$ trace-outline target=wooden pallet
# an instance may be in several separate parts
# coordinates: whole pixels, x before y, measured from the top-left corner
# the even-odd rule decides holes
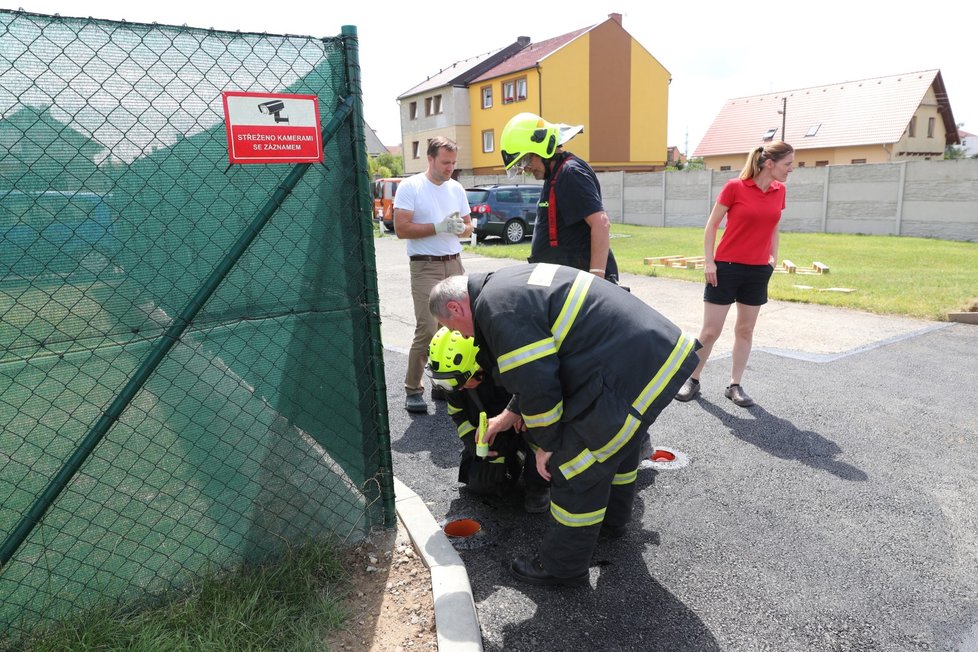
[[[644,264],[655,267],[663,267],[693,269],[702,269],[705,265],[705,256],[692,256],[670,255],[666,256],[648,257],[643,259]],[[781,273],[804,275],[821,275],[830,273],[830,267],[818,261],[813,262],[810,268],[799,268],[791,261],[786,259],[773,271]]]
[[[665,256],[644,258],[644,264],[652,266],[693,269],[703,269],[706,259],[702,256],[688,256],[672,255],[670,256]]]
[[[828,266],[820,262],[813,262],[811,267],[799,269],[791,260],[784,259],[781,265],[777,266],[774,271],[778,273],[783,273],[805,275],[818,275],[827,274],[831,271]]]

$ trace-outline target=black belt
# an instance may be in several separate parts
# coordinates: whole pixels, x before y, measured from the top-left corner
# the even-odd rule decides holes
[[[436,256],[432,255],[413,255],[409,256],[410,260],[413,261],[440,262],[457,259],[460,254],[453,254],[449,255]]]

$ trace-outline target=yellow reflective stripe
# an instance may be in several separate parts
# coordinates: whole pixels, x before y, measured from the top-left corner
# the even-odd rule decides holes
[[[458,425],[457,429],[459,438],[463,437],[472,432],[477,428],[470,423],[471,422],[465,421]]]
[[[504,373],[510,371],[522,365],[533,361],[556,353],[556,346],[553,338],[549,337],[507,353],[498,358],[499,372]]]
[[[506,462],[504,461],[506,461],[504,456],[496,456],[498,457],[491,458],[489,459],[489,463],[494,464],[501,464]]]
[[[619,474],[615,474],[612,484],[615,485],[626,485],[635,482],[637,478],[637,469],[627,473]]]
[[[557,522],[570,527],[585,527],[600,524],[604,519],[606,508],[599,509],[593,512],[577,514],[568,511],[560,507],[551,500],[551,513]]]
[[[582,452],[567,462],[559,466],[561,472],[567,480],[569,480],[583,472],[597,461],[591,453],[589,449],[585,448]]]
[[[456,414],[462,411],[462,408],[453,406],[450,404],[448,404],[447,409],[447,413],[450,415]]]
[[[535,428],[544,427],[559,422],[563,415],[564,410],[562,401],[559,401],[550,411],[537,414],[523,414],[522,417],[527,428]]]
[[[629,414],[626,418],[624,424],[610,441],[604,446],[594,451],[593,454],[599,462],[603,462],[619,451],[634,435],[641,424],[640,420]]]
[[[558,316],[551,328],[552,333],[558,349],[568,334],[583,304],[590,285],[595,277],[588,272],[579,271]]]
[[[632,406],[643,416],[653,401],[659,396],[664,388],[672,379],[678,371],[682,362],[694,345],[694,339],[683,333],[664,364],[660,368],[653,378],[636,399]]]

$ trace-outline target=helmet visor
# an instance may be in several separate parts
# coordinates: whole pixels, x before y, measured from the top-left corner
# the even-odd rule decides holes
[[[474,374],[458,371],[440,372],[434,371],[429,363],[425,368],[425,372],[431,381],[433,385],[450,392],[458,391]]]
[[[507,177],[513,179],[521,175],[526,174],[526,168],[530,161],[530,152],[518,157],[514,156],[512,157],[514,161],[506,170]]]

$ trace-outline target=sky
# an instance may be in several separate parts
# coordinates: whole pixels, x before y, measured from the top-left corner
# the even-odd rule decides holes
[[[624,28],[670,72],[668,142],[687,154],[695,149],[727,99],[938,68],[942,71],[955,121],[972,133],[978,133],[978,59],[972,40],[978,20],[978,3],[960,3],[952,13],[946,5],[901,5],[873,0],[824,0],[812,3],[753,3],[710,0],[663,2],[656,0],[594,0],[573,11],[570,2],[425,3],[375,0],[371,2],[301,1],[216,3],[199,0],[140,2],[109,0],[0,0],[0,8],[33,12],[196,27],[321,37],[338,35],[344,25],[357,26],[365,119],[387,146],[401,141],[397,96],[455,62],[508,45],[521,35],[537,42],[605,21],[610,13],[621,13]]]

